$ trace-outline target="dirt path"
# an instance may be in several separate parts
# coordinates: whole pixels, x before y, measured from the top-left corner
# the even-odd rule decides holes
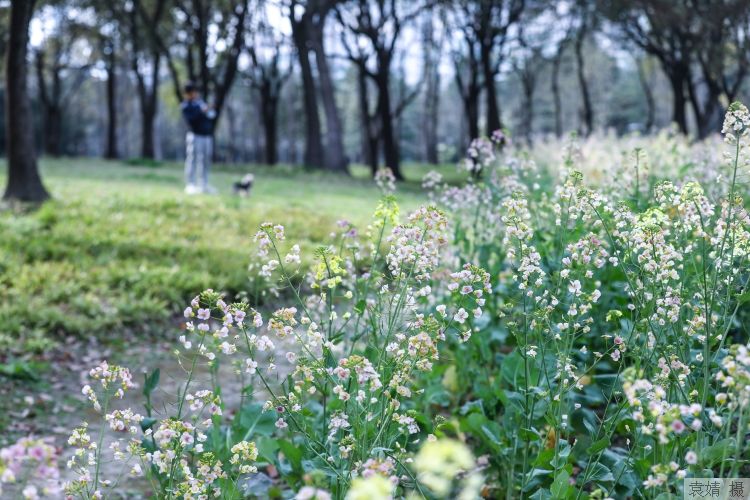
[[[105,347],[95,340],[85,343],[71,340],[39,358],[36,362],[45,365],[46,369],[36,373],[37,381],[20,380],[1,378],[0,391],[0,415],[7,414],[7,419],[0,422],[0,446],[5,446],[24,436],[50,437],[61,452],[60,469],[62,482],[73,479],[75,474],[64,466],[73,451],[66,443],[71,431],[85,421],[89,423],[89,433],[95,441],[104,424],[103,417],[94,410],[81,392],[81,387],[87,383],[89,370],[103,361],[128,367],[138,386],[127,393],[124,399],[115,401],[113,409],[132,408],[134,412],[145,414],[142,388],[145,375],[158,367],[160,371],[160,383],[151,396],[156,419],[174,413],[179,391],[186,379],[186,367],[181,366],[174,354],[177,343],[132,338],[122,342],[120,347]],[[229,419],[239,407],[242,384],[235,368],[231,363],[222,363],[218,372],[221,381],[225,418]],[[126,477],[117,489],[117,498],[142,498],[145,487],[144,479]],[[190,392],[212,388],[210,373],[204,366],[197,370],[190,387]],[[103,466],[102,473],[105,478],[117,478],[122,470],[122,463],[108,460]],[[106,427],[104,448],[118,437],[127,440],[127,436],[117,434]],[[286,358],[280,353],[276,353],[276,361],[283,374]],[[255,398],[265,398],[265,393],[256,391]],[[5,486],[4,495],[12,491]]]

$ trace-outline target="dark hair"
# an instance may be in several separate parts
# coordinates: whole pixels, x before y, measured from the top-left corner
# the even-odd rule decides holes
[[[197,91],[197,88],[195,84],[191,82],[189,82],[184,85],[183,90],[186,93],[191,93]]]

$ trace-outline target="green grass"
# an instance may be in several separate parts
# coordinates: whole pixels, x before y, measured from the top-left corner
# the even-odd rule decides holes
[[[364,168],[355,168],[353,179],[289,167],[217,166],[210,181],[223,193],[217,196],[188,196],[182,193],[182,167],[173,163],[145,166],[88,159],[42,160],[43,178],[54,199],[37,210],[23,212],[8,210],[0,212],[0,347],[18,351],[44,350],[67,335],[115,338],[125,329],[137,332],[156,331],[199,290],[209,287],[233,294],[248,288],[247,268],[253,252],[252,238],[260,223],[267,220],[286,225],[289,243],[299,243],[305,252],[324,241],[338,219],[347,219],[363,227],[368,222],[380,196]],[[405,170],[412,179],[400,185],[398,197],[404,212],[425,202],[417,181],[428,168],[408,165]],[[231,184],[249,170],[256,174],[256,184],[249,199],[231,196]]]

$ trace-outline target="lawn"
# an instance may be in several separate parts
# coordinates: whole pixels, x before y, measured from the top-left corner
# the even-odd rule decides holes
[[[181,165],[172,162],[149,167],[90,159],[46,159],[41,162],[43,177],[54,198],[38,210],[22,212],[6,210],[0,213],[0,347],[17,352],[45,350],[66,336],[118,338],[120,332],[152,332],[161,330],[172,315],[198,291],[210,287],[233,294],[247,289],[252,238],[261,222],[268,220],[286,225],[288,234],[305,249],[321,244],[340,218],[362,225],[367,223],[381,194],[363,168],[355,168],[352,179],[289,167],[217,166],[211,180],[221,193],[216,196],[190,196],[183,194]],[[427,168],[414,165],[404,168],[410,180],[399,187],[399,200],[405,211],[426,201],[418,182]],[[231,184],[248,171],[256,173],[256,184],[249,199],[231,195]]]

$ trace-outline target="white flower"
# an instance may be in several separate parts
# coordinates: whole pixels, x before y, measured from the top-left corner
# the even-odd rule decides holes
[[[459,323],[459,324],[463,324],[468,317],[469,316],[468,314],[464,308],[460,308],[456,314],[454,315],[453,320]]]

